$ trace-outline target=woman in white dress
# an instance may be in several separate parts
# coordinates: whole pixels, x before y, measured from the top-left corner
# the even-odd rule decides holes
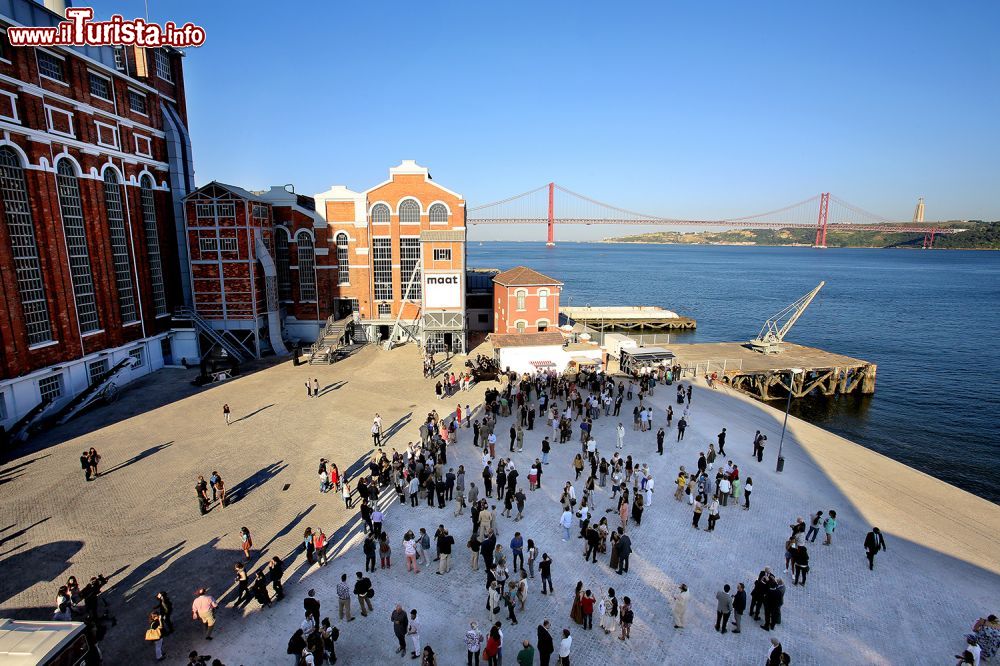
[[[608,634],[617,632],[618,608],[618,601],[613,588],[608,588],[600,602],[599,608],[601,617],[600,622],[600,627]]]

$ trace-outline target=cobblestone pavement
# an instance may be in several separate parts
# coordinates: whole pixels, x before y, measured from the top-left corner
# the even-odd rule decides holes
[[[364,570],[359,519],[336,495],[319,494],[315,463],[323,455],[354,471],[371,451],[370,422],[378,411],[391,435],[387,449],[417,438],[417,426],[429,409],[451,410],[457,400],[435,401],[432,381],[420,378],[420,360],[412,346],[387,352],[369,347],[331,367],[278,365],[183,398],[189,374],[168,370],[156,374],[114,406],[95,412],[73,427],[79,430],[124,413],[134,415],[77,437],[69,427],[49,436],[62,442],[11,461],[0,470],[0,494],[7,528],[0,533],[0,616],[48,618],[58,583],[70,575],[113,574],[107,597],[118,620],[103,645],[109,664],[152,662],[152,649],[141,640],[156,590],[167,590],[175,600],[177,633],[165,640],[170,663],[180,663],[193,647],[233,665],[291,663],[284,647],[303,616],[301,601],[309,587],[316,588],[323,610],[340,629],[339,663],[370,664],[398,661],[389,615],[396,602],[419,611],[422,641],[435,647],[441,666],[466,663],[462,636],[470,619],[486,626],[484,573],[471,571],[465,543],[472,527],[468,512],[456,519],[452,509],[387,505],[385,526],[394,547],[392,568],[373,574],[375,614],[348,623],[337,621],[335,587],[341,574]],[[634,550],[628,575],[615,576],[602,555],[597,564],[584,563],[582,540],[561,541],[558,498],[579,443],[555,444],[540,490],[529,494],[523,522],[498,516],[500,539],[506,550],[515,529],[552,557],[556,595],[542,596],[537,578],[517,627],[504,620],[505,662],[511,664],[523,637],[534,641],[536,625],[545,618],[574,632],[573,664],[762,664],[773,634],[798,664],[949,663],[971,621],[995,609],[999,591],[998,508],[792,418],[784,446],[785,472],[773,471],[783,415],[743,397],[696,386],[685,441],[669,430],[665,456],[656,456],[654,432],[633,432],[627,401],[625,453],[651,465],[658,491],[640,526],[629,526]],[[812,548],[808,588],[794,587],[788,575],[782,625],[770,635],[745,618],[741,635],[715,633],[715,593],[725,584],[750,583],[764,565],[781,574],[788,523],[819,510],[837,509],[840,524],[832,546]],[[673,499],[671,484],[679,464],[690,468],[723,426],[728,428],[727,453],[755,483],[751,511],[726,506],[713,534],[690,528],[691,508]],[[276,554],[287,559],[286,600],[268,609],[233,610],[231,565],[239,559],[239,527],[249,526],[257,548],[252,570]],[[636,618],[630,642],[579,628],[568,618],[574,584],[580,580],[597,594],[610,585],[633,600]],[[407,575],[399,541],[404,531],[424,527],[431,533],[441,523],[456,537],[452,572],[438,576],[435,564]],[[199,517],[193,490],[194,477],[218,469],[238,501]],[[223,601],[214,641],[206,643],[188,613],[192,590],[203,584]],[[307,567],[298,544],[306,526],[323,527],[330,537],[331,564]],[[889,549],[869,572],[861,543],[873,520],[881,521]],[[462,430],[448,466],[464,465],[481,489],[479,456],[471,450],[471,430]],[[101,450],[106,476],[85,484],[76,458],[91,444]],[[528,464],[539,456],[544,427],[526,433],[524,453],[512,454],[525,486]],[[675,630],[669,601],[681,581],[692,589],[685,630]],[[594,428],[600,450],[611,455],[618,418],[601,417]],[[764,464],[750,460],[751,439],[758,428],[770,437]],[[659,387],[652,398],[658,427],[673,387]],[[958,526],[923,529],[927,513],[954,519]],[[322,396],[306,399],[303,381],[318,375]],[[142,413],[149,392],[172,402]],[[457,398],[476,407],[482,402],[482,386]],[[606,490],[598,492],[598,516],[613,505]],[[225,401],[237,420],[227,428],[220,412]],[[953,499],[940,510],[926,499],[942,494]],[[511,421],[502,417],[496,431],[502,444]]]

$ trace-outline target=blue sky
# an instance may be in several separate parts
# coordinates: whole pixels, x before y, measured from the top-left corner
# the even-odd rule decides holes
[[[471,205],[493,201],[552,181],[619,206],[667,216],[700,219],[743,215],[775,208],[825,191],[893,219],[909,219],[918,196],[927,197],[927,219],[1000,219],[1000,54],[997,44],[1000,2],[632,2],[245,2],[149,0],[151,20],[194,21],[207,29],[207,45],[189,51],[184,64],[198,183],[218,179],[253,188],[293,182],[299,192],[314,193],[336,183],[363,190],[385,178],[387,168],[407,157],[431,168],[435,180],[465,195]],[[143,1],[98,3],[98,11],[143,15]],[[538,230],[478,229],[473,238],[538,236]],[[610,235],[615,229],[573,226],[562,238]]]

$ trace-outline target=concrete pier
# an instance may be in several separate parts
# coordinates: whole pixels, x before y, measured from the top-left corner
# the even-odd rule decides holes
[[[765,354],[752,350],[745,343],[731,342],[675,344],[664,345],[677,356],[677,362],[699,379],[716,372],[720,381],[748,394],[763,400],[787,397],[789,390],[796,399],[813,392],[829,395],[857,393],[874,394],[877,366],[866,361],[788,342],[783,343],[784,350],[777,354]],[[793,375],[792,369],[804,371]]]

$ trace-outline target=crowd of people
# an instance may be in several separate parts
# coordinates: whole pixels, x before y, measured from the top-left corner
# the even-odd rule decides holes
[[[419,439],[391,448],[379,413],[371,419],[372,453],[360,468],[343,471],[328,458],[319,459],[319,493],[341,495],[347,511],[355,512],[362,537],[363,570],[340,574],[336,589],[339,621],[354,622],[354,603],[362,617],[384,617],[392,627],[398,654],[428,666],[438,665],[438,654],[429,642],[460,641],[466,648],[468,664],[502,664],[505,631],[517,664],[570,665],[574,633],[597,631],[626,643],[640,609],[630,595],[620,595],[608,581],[589,586],[581,579],[565,598],[569,607],[564,628],[546,618],[532,633],[516,630],[533,592],[554,596],[553,567],[581,555],[596,581],[610,572],[625,577],[645,513],[653,506],[657,484],[650,460],[664,453],[665,434],[676,425],[679,442],[692,419],[693,386],[681,383],[675,390],[676,402],[656,411],[648,398],[678,377],[679,368],[644,367],[632,377],[612,377],[600,371],[583,371],[573,379],[546,371],[525,375],[502,373],[499,384],[487,388],[482,405],[458,404],[447,414],[430,411],[416,429]],[[470,572],[482,572],[483,617],[471,620],[460,636],[427,635],[420,610],[394,603],[390,612],[376,611],[374,579],[393,571],[393,548],[403,555],[394,575],[452,574],[458,543],[466,546]],[[663,482],[678,504],[690,506],[692,527],[709,533],[750,510],[754,481],[725,449],[727,433],[724,427],[691,465],[679,465],[675,480]],[[787,581],[766,565],[753,581],[730,580],[715,591],[716,632],[741,634],[745,615],[769,633],[781,625]],[[255,550],[249,528],[239,530],[243,560],[234,564],[235,609],[256,602],[262,609],[284,600],[285,560],[274,555],[251,572]],[[303,600],[303,620],[288,640],[287,653],[297,666],[336,663],[340,628],[321,614],[322,593],[311,589]],[[536,545],[541,539],[519,525],[529,511],[550,510],[532,506],[531,493],[542,487],[553,445],[573,446],[572,460],[559,494],[559,506],[546,521],[565,546],[552,553]],[[784,573],[796,587],[806,587],[812,559],[824,559],[808,550],[823,535],[822,545],[831,546],[837,526],[837,511],[826,509],[793,521],[784,544]],[[85,618],[99,629],[97,597],[105,581],[97,576],[82,591],[72,577],[58,590],[55,619]],[[977,664],[1000,648],[1000,625],[993,615],[976,622],[958,664]],[[146,636],[157,660],[165,659],[164,639],[174,631],[170,596],[160,591],[149,614]],[[219,602],[205,589],[198,589],[192,602],[192,618],[202,625],[205,640],[211,640]],[[214,504],[227,505],[226,486],[217,470],[207,480],[199,475],[195,488],[202,514]],[[327,566],[329,545],[324,529],[306,527],[301,549],[308,565]],[[692,594],[707,600],[711,593],[681,584],[670,593],[674,628],[683,631]],[[619,415],[625,402],[633,403],[633,433],[655,433],[656,449],[635,447]],[[456,519],[469,511],[469,529],[452,530],[432,518],[431,528],[413,524],[450,507]],[[460,373],[436,381],[436,393],[443,398],[457,394],[471,385],[471,375]],[[872,571],[877,553],[887,550],[884,535],[874,526],[862,543]],[[792,664],[792,655],[773,637],[764,662],[769,666]],[[99,454],[93,448],[80,457],[87,481],[98,477]],[[610,441],[599,441],[593,425],[602,418],[617,421]],[[757,431],[747,466],[762,461],[766,437]],[[526,444],[540,453],[522,458],[528,433],[537,431]],[[307,395],[318,395],[318,381],[306,381]],[[668,501],[663,515],[678,513]],[[578,552],[567,545],[579,541]],[[432,361],[424,369],[433,375]]]

